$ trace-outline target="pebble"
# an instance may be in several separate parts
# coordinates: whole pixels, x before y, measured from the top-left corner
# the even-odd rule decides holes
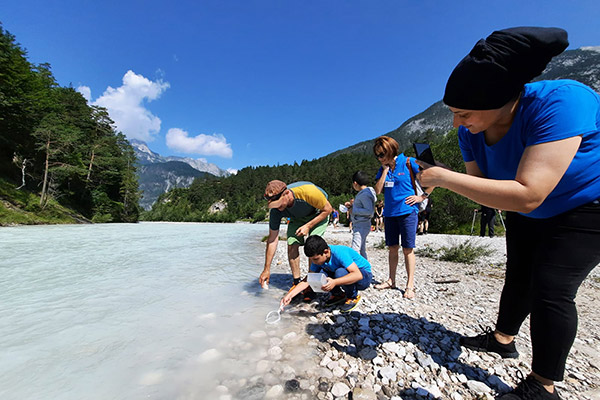
[[[350,392],[350,388],[344,383],[342,382],[338,382],[333,385],[331,392],[332,393],[334,397],[340,397],[344,396]]]

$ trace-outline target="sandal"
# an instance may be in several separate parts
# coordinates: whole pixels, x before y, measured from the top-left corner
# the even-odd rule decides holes
[[[403,296],[403,298],[408,299],[412,299],[415,297],[415,293],[416,289],[413,287],[406,287]]]
[[[390,281],[389,279],[384,282],[374,285],[374,288],[379,290],[386,289],[396,289],[396,286],[391,283],[391,279]]]

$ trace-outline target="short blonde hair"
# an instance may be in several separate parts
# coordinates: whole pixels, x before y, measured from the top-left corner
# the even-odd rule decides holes
[[[390,155],[394,156],[398,156],[399,146],[398,142],[394,139],[390,137],[386,136],[379,136],[375,141],[373,148],[374,154],[377,155],[380,149],[385,155]]]

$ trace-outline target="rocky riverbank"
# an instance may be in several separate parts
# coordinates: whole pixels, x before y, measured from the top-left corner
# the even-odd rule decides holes
[[[401,290],[376,290],[372,287],[362,292],[363,300],[356,310],[346,314],[321,305],[325,296],[310,303],[295,303],[283,312],[281,322],[253,332],[249,343],[239,343],[240,348],[256,346],[255,356],[248,359],[248,370],[255,369],[248,378],[222,380],[215,393],[222,399],[365,399],[492,399],[500,393],[506,392],[520,380],[520,373],[527,374],[530,370],[531,348],[528,320],[515,341],[520,354],[519,359],[502,359],[495,355],[467,350],[458,345],[459,336],[481,333],[481,327],[494,326],[503,279],[505,260],[504,238],[483,238],[429,234],[417,237],[417,248],[451,246],[467,240],[488,246],[494,253],[474,264],[458,264],[417,256],[416,296],[414,300],[403,299]],[[581,287],[577,299],[579,314],[579,332],[568,360],[565,381],[556,384],[563,399],[600,399],[600,336],[598,329],[600,317],[597,311],[600,305],[600,268],[596,268]],[[290,279],[285,246],[280,245],[273,264],[270,294],[275,298],[281,298]],[[381,231],[369,235],[368,252],[376,282],[387,278],[387,250],[380,247],[383,237]],[[347,228],[330,228],[325,237],[330,244],[350,244],[350,234]],[[399,266],[398,286],[402,288],[405,277],[404,267]],[[306,270],[307,260],[302,257],[302,269]]]

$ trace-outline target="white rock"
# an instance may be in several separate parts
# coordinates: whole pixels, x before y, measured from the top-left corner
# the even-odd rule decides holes
[[[283,394],[284,390],[283,386],[281,385],[275,385],[269,389],[265,395],[265,398],[270,399],[277,398]]]
[[[256,365],[256,373],[261,374],[267,372],[270,366],[270,362],[266,360],[259,360]]]
[[[381,356],[376,356],[372,361],[374,365],[384,365],[385,361]]]
[[[202,363],[205,363],[214,361],[220,358],[221,354],[219,351],[213,348],[205,351],[198,356],[197,360]]]
[[[485,384],[481,382],[473,380],[468,380],[466,383],[469,389],[477,393],[477,394],[481,394],[490,393],[492,390]]]
[[[335,367],[332,371],[334,376],[338,378],[339,378],[343,377],[346,373],[346,371],[342,368],[338,366],[339,367]]]
[[[261,339],[267,337],[267,333],[264,331],[255,331],[250,334],[250,336],[251,338],[256,339]]]
[[[450,395],[450,396],[452,400],[463,400],[463,398],[459,393],[455,392]]]
[[[345,396],[350,392],[350,388],[345,384],[341,382],[336,382],[333,386],[331,393],[335,397],[340,397]]]
[[[389,352],[394,354],[398,352],[400,348],[400,346],[396,343],[391,342],[387,342],[382,345],[382,348]]]
[[[295,332],[290,332],[283,336],[283,341],[287,343],[295,341],[298,337],[297,333]]]
[[[397,380],[397,375],[398,371],[396,368],[389,366],[385,366],[379,370],[379,373],[382,377],[394,382]]]

